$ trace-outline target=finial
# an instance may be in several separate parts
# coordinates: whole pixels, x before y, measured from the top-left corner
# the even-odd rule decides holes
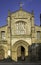
[[[34,11],[32,9],[32,14],[34,18]]]
[[[10,10],[8,10],[8,18],[10,15]]]

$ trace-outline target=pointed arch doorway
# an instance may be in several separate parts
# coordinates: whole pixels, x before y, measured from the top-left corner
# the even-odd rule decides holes
[[[18,40],[17,42],[16,40],[16,44],[15,42],[12,48],[12,58],[14,61],[18,61],[20,59],[21,60],[25,60],[26,58],[27,55],[28,57],[28,47],[29,45],[26,41],[22,40]]]
[[[24,61],[25,59],[25,48],[23,46],[19,46],[21,47],[18,47],[17,51],[18,59],[19,60]]]

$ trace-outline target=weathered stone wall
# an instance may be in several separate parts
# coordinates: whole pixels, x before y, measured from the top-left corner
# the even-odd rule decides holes
[[[40,40],[37,40],[37,31],[41,31],[41,27],[39,26],[34,25],[34,14],[29,12],[26,12],[24,10],[21,9],[15,12],[9,14],[9,16],[7,17],[7,23],[9,24],[5,26],[2,27],[0,27],[0,45],[2,45],[3,48],[5,48],[5,58],[7,58],[8,57],[8,50],[10,50],[11,53],[11,57],[13,60],[17,61],[17,57],[19,57],[21,54],[20,53],[21,53],[21,51],[19,47],[22,46],[25,48],[25,56],[27,56],[28,55],[28,45],[32,45],[32,43],[41,43],[41,37]],[[16,23],[17,21],[23,21],[26,22],[25,28],[26,28],[26,34],[25,35],[18,35],[16,34],[16,29],[17,27],[16,27]],[[5,31],[5,36],[6,36],[6,39],[5,42],[2,41],[2,39],[1,39],[1,31]],[[24,41],[22,43],[20,43],[21,41]],[[19,41],[19,42],[16,42]],[[3,44],[3,43],[5,43]],[[18,49],[18,51],[17,50]],[[18,43],[19,43],[19,44]],[[18,49],[19,48],[19,49]],[[12,51],[12,52],[11,51]],[[17,53],[18,52],[18,53]]]

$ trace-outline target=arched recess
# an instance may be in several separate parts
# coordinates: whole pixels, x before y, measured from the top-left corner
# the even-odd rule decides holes
[[[21,52],[23,51],[25,52],[23,52],[25,56],[28,56],[28,47],[29,45],[26,41],[22,40],[18,40],[20,41],[16,41],[16,43],[14,43],[13,47],[12,45],[12,59],[16,61],[17,61],[18,57],[21,56]],[[22,51],[22,49],[23,49],[23,50]]]
[[[0,60],[3,60],[5,55],[5,53],[4,49],[0,49]]]
[[[0,45],[0,60],[4,60],[3,59],[8,57],[7,52],[8,54],[8,50],[7,46],[3,45]]]

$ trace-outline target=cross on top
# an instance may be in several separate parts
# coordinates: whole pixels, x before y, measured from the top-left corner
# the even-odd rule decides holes
[[[24,5],[21,1],[20,3],[20,8],[21,10],[23,5]]]

